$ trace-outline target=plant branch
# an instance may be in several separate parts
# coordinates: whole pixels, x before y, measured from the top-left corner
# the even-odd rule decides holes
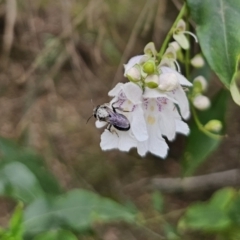
[[[184,178],[162,178],[142,179],[125,187],[126,191],[131,190],[135,188],[147,189],[152,190],[158,190],[162,192],[174,193],[181,192],[187,192],[202,191],[213,190],[229,186],[240,186],[240,169],[232,169],[234,170],[229,170],[221,172],[208,174],[199,176],[188,177]]]
[[[186,3],[184,3],[184,4],[181,9],[181,10],[178,15],[176,19],[168,33],[164,41],[160,50],[159,55],[160,59],[161,59],[167,47],[167,45],[169,42],[172,36],[174,30],[179,20],[185,15],[187,8]]]

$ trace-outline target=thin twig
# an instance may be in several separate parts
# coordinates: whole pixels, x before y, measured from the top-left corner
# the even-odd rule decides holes
[[[127,44],[123,53],[118,67],[116,73],[112,82],[112,86],[114,86],[117,81],[118,83],[119,79],[118,79],[121,74],[120,74],[122,71],[122,67],[123,65],[126,61],[129,56],[129,54],[134,45],[138,35],[139,35],[142,24],[144,20],[144,18],[148,10],[149,4],[149,3],[147,0],[142,10],[137,19],[130,36]]]
[[[5,24],[3,40],[3,52],[4,62],[6,65],[9,55],[12,45],[14,38],[14,28],[16,20],[17,14],[17,5],[16,0],[7,0],[6,3],[6,13]]]

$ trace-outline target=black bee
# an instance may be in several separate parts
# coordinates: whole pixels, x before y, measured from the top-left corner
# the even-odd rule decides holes
[[[114,103],[113,102],[110,108],[108,104],[105,104],[99,105],[93,109],[93,114],[88,120],[93,116],[98,120],[101,121],[107,122],[108,124],[107,128],[110,132],[111,130],[112,125],[113,126],[117,129],[121,131],[128,131],[130,128],[130,123],[126,116],[123,115],[123,114],[116,112],[116,108],[118,110],[124,111],[121,108],[112,106]]]

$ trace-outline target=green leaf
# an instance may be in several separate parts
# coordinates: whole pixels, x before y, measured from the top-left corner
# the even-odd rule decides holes
[[[52,231],[44,233],[41,234],[35,237],[34,240],[78,240],[78,239],[74,234],[69,231],[63,230],[59,230],[57,231]]]
[[[0,169],[11,162],[19,162],[23,164],[34,174],[42,188],[46,193],[52,194],[52,195],[61,193],[61,190],[59,185],[57,181],[52,174],[49,173],[46,169],[43,158],[34,152],[28,149],[20,147],[12,141],[4,138],[0,138],[0,155],[1,153]]]
[[[224,230],[228,228],[231,224],[231,221],[227,214],[226,215],[223,211],[219,211],[219,209],[209,204],[202,203],[198,203],[193,205],[188,208],[185,214],[180,220],[178,226],[179,230],[188,230],[186,229],[195,230],[199,230],[207,232],[218,231]]]
[[[238,225],[239,227],[240,223],[240,196],[238,196],[234,201],[231,206],[229,210],[229,215],[234,223]]]
[[[50,198],[45,198],[43,197],[38,199],[32,203],[25,209],[23,225],[27,235],[32,235],[52,229],[54,229],[60,226],[60,219],[56,217],[56,212],[54,204],[54,199]]]
[[[58,227],[65,226],[77,231],[90,230],[95,222],[121,221],[132,222],[135,220],[135,214],[131,213],[127,208],[110,199],[102,197],[92,192],[86,190],[82,190],[73,190],[59,197],[47,199],[47,198],[38,199],[26,208],[24,219],[24,226],[28,234],[32,235]]]
[[[240,222],[240,198],[236,196],[238,195],[237,191],[230,187],[228,188],[224,188],[214,193],[210,200],[204,203],[197,203],[190,206],[185,213],[183,217],[179,220],[178,226],[180,230],[188,230],[186,229],[195,230],[199,230],[207,232],[214,232],[225,231],[225,233],[230,230],[234,228],[233,221],[237,223]]]
[[[210,66],[216,73],[225,86],[229,88],[232,79],[235,72],[235,69],[237,58],[240,53],[240,30],[239,26],[240,12],[240,1],[238,0],[187,0],[191,15],[197,26],[196,30],[198,36],[202,51]]]
[[[187,143],[182,159],[183,175],[191,175],[197,168],[200,164],[204,162],[209,155],[219,146],[221,140],[212,139],[199,130],[197,126],[193,120],[190,124],[191,131],[187,141]],[[198,112],[198,116],[202,124],[205,125],[209,120],[214,119],[220,120],[223,124],[224,122],[225,114],[227,102],[229,96],[228,91],[220,90],[212,100],[211,108],[205,111]]]
[[[210,204],[215,207],[220,209],[221,211],[225,210],[226,211],[233,201],[234,200],[237,193],[235,189],[228,187],[230,188],[224,188],[220,190],[219,190],[211,197]]]
[[[238,61],[237,61],[235,73],[231,82],[230,86],[230,90],[232,97],[236,104],[240,105],[240,91],[238,85],[239,87],[240,81],[240,57],[238,57]]]
[[[156,191],[152,194],[152,201],[154,209],[158,210],[156,211],[162,212],[164,206],[164,202],[163,195],[160,193],[162,192]]]
[[[134,221],[134,214],[130,213],[128,209],[113,201],[109,199],[101,197],[94,193],[84,190],[74,190],[69,192],[61,197],[56,201],[56,208],[60,217],[66,221],[65,223],[72,228],[77,230],[82,229],[86,229],[90,227],[95,221],[99,221],[103,222],[117,220],[130,221]]]
[[[44,193],[38,181],[35,176],[26,166],[21,163],[17,162],[9,162],[11,163],[5,165],[1,170],[0,168],[0,195],[3,195],[11,197],[15,199],[20,200],[26,203],[28,203],[36,199],[44,194]]]
[[[16,240],[20,240],[22,239],[23,231],[23,203],[19,203],[15,209],[15,210],[12,217],[11,217],[9,226],[9,230],[11,233],[11,234],[15,239]]]

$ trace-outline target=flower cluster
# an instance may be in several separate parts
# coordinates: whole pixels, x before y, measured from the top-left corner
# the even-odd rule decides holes
[[[193,86],[180,72],[180,68],[176,60],[177,52],[181,45],[176,42],[170,43],[163,56],[159,56],[153,43],[148,43],[144,49],[144,54],[136,56],[130,59],[128,63],[124,65],[124,76],[128,78],[129,82],[125,83],[118,83],[109,93],[112,99],[108,107],[114,107],[118,113],[126,116],[130,124],[130,129],[127,131],[122,131],[114,128],[114,124],[98,120],[96,122],[96,127],[102,127],[107,124],[113,125],[109,131],[109,128],[105,129],[101,136],[101,141],[100,145],[103,150],[118,149],[122,151],[128,151],[132,148],[137,148],[137,151],[140,156],[145,156],[147,152],[151,153],[162,158],[166,158],[168,151],[168,147],[165,138],[172,142],[175,138],[177,132],[186,135],[190,134],[188,126],[182,119],[188,119],[190,115],[189,104],[184,88]],[[174,40],[182,42],[184,40],[183,48],[187,48],[186,39],[184,36],[185,31],[182,22],[178,26],[180,30],[174,32]]]

